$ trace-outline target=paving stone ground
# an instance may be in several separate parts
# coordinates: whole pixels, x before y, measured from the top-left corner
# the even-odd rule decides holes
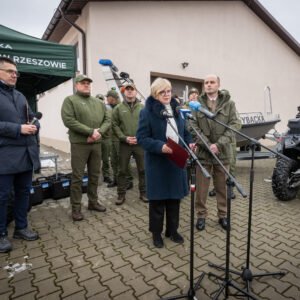
[[[190,284],[190,196],[182,200],[180,230],[185,239],[184,245],[177,245],[165,237],[165,247],[161,249],[154,248],[148,229],[148,206],[138,200],[137,182],[135,178],[135,188],[127,192],[127,201],[120,207],[115,206],[116,188],[108,189],[101,181],[99,187],[99,199],[108,207],[105,213],[87,211],[87,196],[83,195],[83,205],[84,221],[73,223],[70,217],[70,204],[68,198],[59,200],[46,200],[40,205],[32,208],[29,218],[31,227],[40,233],[39,241],[29,242],[12,239],[14,250],[7,254],[0,254],[0,299],[84,299],[149,300],[169,297],[188,292]],[[268,276],[253,278],[250,289],[257,299],[279,300],[284,299],[300,300],[300,198],[286,202],[279,201],[273,196],[270,180],[275,159],[255,160],[255,176],[253,205],[250,268],[253,274],[282,271],[286,272],[286,276]],[[217,222],[215,198],[209,198],[208,204],[209,208],[206,230],[202,232],[194,231],[194,275],[196,279],[204,271],[205,275],[196,294],[197,299],[210,299],[214,291],[218,290],[223,281],[218,281],[208,275],[210,271],[224,279],[224,272],[210,267],[209,262],[225,266],[225,257],[226,235]],[[232,218],[230,267],[239,272],[246,264],[249,198],[243,199],[240,195],[232,203]],[[237,178],[245,190],[249,191],[249,161],[239,161],[237,167]],[[3,268],[9,263],[23,263],[26,255],[33,268],[16,274],[11,279]],[[70,172],[70,155],[42,146],[43,151],[59,153],[58,167],[60,172]],[[232,283],[244,290],[245,284],[240,275],[231,274]],[[42,169],[42,174],[48,175],[53,174],[54,168]],[[10,238],[13,230],[13,222],[9,227]],[[234,295],[230,295],[228,299],[241,299]],[[235,289],[229,287],[229,293],[236,293]],[[224,293],[218,298],[224,300]]]

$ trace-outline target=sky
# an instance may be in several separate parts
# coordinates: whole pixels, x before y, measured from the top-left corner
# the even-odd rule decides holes
[[[0,24],[1,24],[10,28],[36,37],[41,38],[47,27],[57,7],[61,0],[10,0],[8,1],[2,0],[5,4],[1,4],[0,17]],[[292,36],[300,43],[300,0],[259,0],[263,5]]]

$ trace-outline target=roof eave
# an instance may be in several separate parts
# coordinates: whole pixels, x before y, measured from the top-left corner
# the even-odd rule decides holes
[[[300,57],[300,45],[282,25],[272,16],[258,0],[240,0],[246,5],[272,30]],[[71,24],[66,23],[62,18],[58,8],[54,14],[41,39],[54,41],[59,42],[71,27]],[[73,0],[61,0],[59,7],[68,17],[72,22],[76,21],[85,5],[89,2],[94,2],[103,1],[105,0],[88,0],[76,2],[78,10],[77,14],[76,14],[68,9],[72,4]],[[208,1],[206,0],[197,0],[200,1]],[[164,0],[167,1],[173,1],[171,0]],[[59,30],[57,29],[59,26]],[[227,1],[229,0],[222,0]]]

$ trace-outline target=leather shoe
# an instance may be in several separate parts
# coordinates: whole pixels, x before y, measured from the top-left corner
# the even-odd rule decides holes
[[[117,186],[117,182],[118,181],[114,180],[112,182],[107,184],[107,188],[109,188],[116,187]]]
[[[0,253],[4,253],[8,252],[12,250],[12,245],[8,239],[6,235],[2,236],[0,236]]]
[[[89,203],[88,206],[88,210],[92,210],[100,212],[105,212],[106,210],[105,206],[104,206],[101,204],[97,202],[95,203]]]
[[[110,177],[104,177],[103,181],[106,183],[112,183],[112,181]]]
[[[161,234],[153,233],[153,243],[156,248],[163,248],[164,244],[162,239]]]
[[[167,231],[166,230],[165,236],[170,238],[173,242],[180,244],[184,243],[184,238],[177,232],[176,232],[172,234],[171,234]]]
[[[33,241],[38,239],[39,237],[38,233],[28,229],[29,228],[25,228],[23,229],[18,229],[20,230],[15,229],[13,236],[13,238],[17,239],[21,239],[29,241]]]
[[[79,211],[72,211],[72,217],[73,221],[80,221],[84,219],[83,214]]]
[[[225,218],[220,218],[219,220],[219,224],[220,224],[222,228],[226,230],[228,226],[227,218],[223,217]]]
[[[121,205],[125,202],[126,198],[125,199],[125,194],[120,194],[119,193],[118,198],[115,203],[117,205]]]
[[[133,188],[133,182],[129,182],[127,185],[127,190],[129,190]]]
[[[148,203],[148,198],[147,200],[146,195],[143,191],[143,193],[140,193],[139,199],[143,201],[144,203]]]
[[[199,218],[197,219],[196,228],[200,231],[201,231],[205,229],[205,218]]]
[[[214,187],[210,192],[209,190],[209,196],[212,197],[216,196],[216,191]]]

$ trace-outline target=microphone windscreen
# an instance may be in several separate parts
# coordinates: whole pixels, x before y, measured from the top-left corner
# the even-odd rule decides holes
[[[201,104],[197,101],[190,101],[189,104],[189,108],[190,106],[191,110],[195,111],[199,111],[199,109],[201,106]]]
[[[112,66],[113,64],[111,60],[109,59],[100,59],[99,62],[100,65],[108,66]]]
[[[39,121],[42,117],[44,115],[40,112],[37,112],[36,111],[35,116]]]

